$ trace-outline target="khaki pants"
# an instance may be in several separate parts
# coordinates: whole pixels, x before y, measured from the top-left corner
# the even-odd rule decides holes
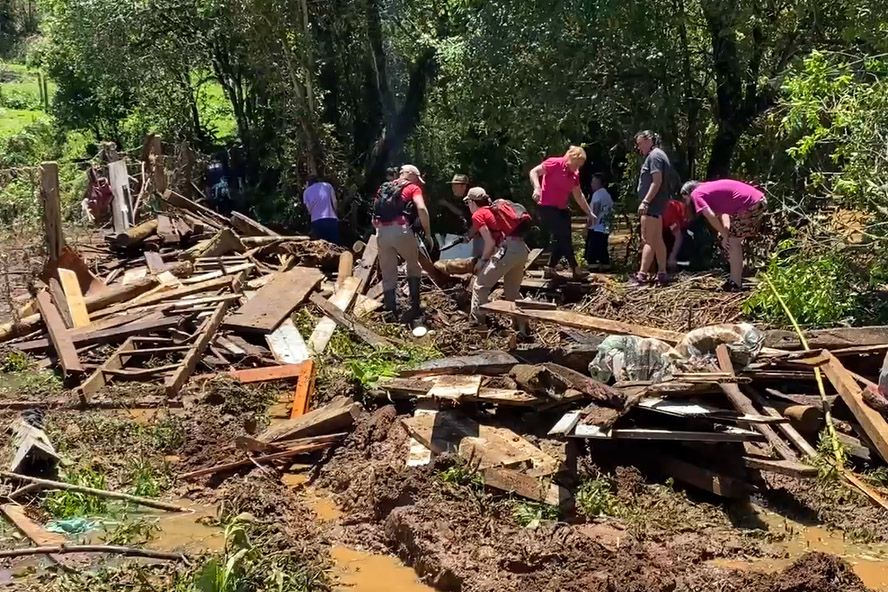
[[[398,276],[398,257],[403,258],[406,264],[408,277],[421,278],[422,272],[419,262],[419,250],[416,237],[412,230],[408,227],[403,225],[391,225],[377,227],[378,251],[378,258],[381,272],[384,291],[395,290],[397,286]]]
[[[480,323],[484,321],[485,316],[479,307],[488,302],[491,290],[499,280],[503,279],[505,301],[516,301],[520,295],[520,288],[524,275],[524,268],[528,257],[529,251],[523,240],[519,238],[506,238],[493,256],[479,273],[475,280],[471,303],[471,315],[473,320]],[[523,323],[519,323],[519,329],[523,328]]]

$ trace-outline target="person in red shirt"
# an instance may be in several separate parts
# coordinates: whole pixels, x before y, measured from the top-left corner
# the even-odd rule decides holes
[[[530,171],[530,180],[533,187],[533,197],[538,206],[538,213],[541,221],[550,231],[550,256],[548,265],[545,269],[545,277],[555,277],[555,267],[562,258],[567,259],[576,280],[589,274],[579,269],[573,247],[569,201],[571,197],[587,217],[588,225],[593,224],[594,216],[580,188],[578,171],[586,161],[586,154],[584,149],[578,146],[571,146],[563,157],[550,157]]]
[[[419,250],[416,235],[412,229],[417,218],[427,237],[431,237],[430,218],[424,199],[422,187],[425,183],[417,167],[410,165],[403,165],[398,180],[385,182],[378,191],[373,204],[373,223],[377,232],[378,257],[383,286],[383,299],[385,308],[393,317],[397,317],[397,302],[398,260],[399,256],[405,260],[411,305],[410,318],[414,319],[420,315],[420,288],[422,272],[419,262]]]
[[[486,317],[479,307],[488,302],[490,293],[498,281],[502,278],[505,300],[514,302],[520,295],[520,288],[529,251],[523,239],[526,223],[519,223],[512,229],[507,228],[502,213],[499,217],[491,207],[491,199],[482,187],[475,187],[469,190],[464,200],[470,209],[472,226],[482,238],[484,243],[483,252],[476,266],[476,276],[473,288],[470,312],[472,323],[476,325],[483,325]],[[526,334],[526,324],[519,321],[517,327],[520,333]],[[504,202],[514,214],[511,203],[500,200],[497,205]]]
[[[669,270],[672,271],[676,270],[678,266],[678,257],[685,239],[685,232],[688,228],[689,222],[687,215],[687,209],[685,205],[682,201],[674,200],[669,200],[662,217],[663,233],[663,238],[667,248],[668,255],[667,264]]]

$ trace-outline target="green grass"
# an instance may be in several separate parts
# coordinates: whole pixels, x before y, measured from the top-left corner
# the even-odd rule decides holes
[[[31,110],[11,109],[0,107],[0,139],[12,136],[21,133],[28,125],[49,117],[41,111]]]
[[[236,136],[237,132],[236,121],[230,103],[226,97],[222,88],[217,82],[208,82],[201,86],[197,100],[201,120],[214,134],[216,138],[222,140]]]
[[[107,501],[103,498],[68,490],[59,490],[51,493],[43,502],[43,507],[49,514],[58,519],[83,518],[106,514],[108,510]],[[104,474],[96,471],[89,466],[78,471],[73,472],[66,476],[64,480],[69,483],[99,489],[107,489],[106,479]]]
[[[15,135],[23,131],[25,127],[41,119],[49,117],[44,111],[40,96],[39,80],[36,72],[21,64],[0,62],[0,109],[0,139]],[[55,86],[49,81],[48,90],[51,97],[55,90]]]

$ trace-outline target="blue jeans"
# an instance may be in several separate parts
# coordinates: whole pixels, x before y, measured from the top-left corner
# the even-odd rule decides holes
[[[339,220],[335,218],[325,218],[316,220],[311,223],[311,237],[314,239],[322,239],[337,245],[340,245],[339,224]]]

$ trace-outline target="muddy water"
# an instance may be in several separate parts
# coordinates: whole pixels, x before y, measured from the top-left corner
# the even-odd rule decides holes
[[[782,570],[806,552],[815,551],[837,555],[849,563],[865,585],[872,589],[888,592],[888,543],[867,544],[854,542],[847,538],[839,531],[830,531],[820,527],[803,525],[759,508],[756,516],[766,524],[770,533],[786,536],[784,541],[774,543],[775,547],[786,555],[779,558],[758,558],[746,560],[714,560],[709,563],[721,567],[770,573]]]
[[[215,515],[215,509],[210,506],[196,504],[188,500],[178,500],[172,503],[191,509],[192,512],[182,513],[160,512],[147,511],[137,515],[155,518],[160,529],[146,546],[151,549],[172,552],[180,552],[196,554],[204,552],[221,552],[224,547],[224,530],[220,527],[210,525],[210,521]]]
[[[405,566],[395,557],[375,555],[340,546],[334,546],[331,553],[335,564],[332,573],[339,581],[336,590],[352,592],[434,592],[434,589],[419,582],[413,569]]]

